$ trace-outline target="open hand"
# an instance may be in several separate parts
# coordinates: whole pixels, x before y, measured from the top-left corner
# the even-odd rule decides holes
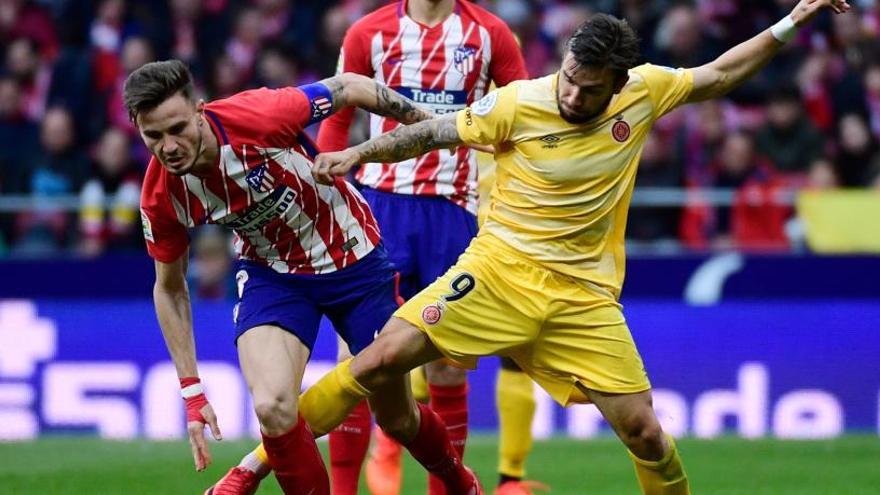
[[[204,427],[208,425],[215,440],[222,440],[222,435],[217,424],[217,418],[211,405],[206,402],[198,411],[201,417],[197,418],[188,416],[187,429],[195,466],[197,471],[203,471],[211,462],[211,457],[204,434]]]
[[[791,16],[796,26],[800,27],[809,22],[814,18],[819,11],[826,8],[833,10],[835,14],[841,14],[850,10],[851,7],[847,0],[801,0],[792,11]]]

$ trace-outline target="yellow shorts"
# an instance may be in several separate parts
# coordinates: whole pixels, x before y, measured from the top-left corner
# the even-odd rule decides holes
[[[590,389],[610,393],[637,393],[651,388],[641,359],[622,314],[621,307],[610,293],[544,267],[524,257],[491,235],[484,234],[475,238],[453,268],[398,309],[394,316],[401,318],[421,329],[447,358],[464,367],[474,368],[479,357],[493,355],[510,357],[560,404],[589,402],[577,383]]]

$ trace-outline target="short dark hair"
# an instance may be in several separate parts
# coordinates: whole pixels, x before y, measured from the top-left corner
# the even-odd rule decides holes
[[[571,37],[566,46],[580,66],[599,67],[608,67],[619,75],[625,75],[628,70],[636,66],[640,58],[639,38],[626,21],[607,14],[597,13],[584,22]]]
[[[124,84],[124,102],[132,122],[136,122],[136,117],[140,112],[152,110],[169,98],[180,92],[187,100],[192,101],[194,92],[191,73],[185,63],[179,60],[169,60],[148,63],[137,69],[128,76]]]

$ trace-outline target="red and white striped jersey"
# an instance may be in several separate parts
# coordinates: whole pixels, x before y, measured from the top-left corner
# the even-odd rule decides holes
[[[329,115],[332,95],[324,85],[317,83],[298,88],[262,89],[247,91],[207,104],[205,114],[220,145],[219,160],[209,176],[204,178],[189,174],[179,177],[167,172],[154,156],[148,167],[141,195],[143,229],[150,255],[161,262],[172,262],[182,255],[188,244],[187,229],[200,224],[220,224],[230,227],[236,234],[235,245],[240,257],[260,263],[282,273],[313,274],[329,273],[349,265],[364,257],[379,243],[380,233],[369,207],[353,186],[340,178],[331,186],[316,183],[311,174],[316,148],[301,129]]]
[[[420,24],[406,14],[406,0],[402,0],[380,8],[356,22],[345,35],[338,71],[359,73],[376,79],[438,114],[454,112],[463,108],[486,94],[491,80],[501,87],[512,81],[527,78],[524,60],[513,34],[504,22],[482,8],[465,1],[457,1],[452,14],[443,23],[430,27]],[[395,165],[375,163],[363,164],[355,177],[360,183],[382,191],[404,194],[444,196],[475,214],[477,210],[477,170],[475,153],[467,147],[454,150],[437,150]],[[335,114],[322,124],[318,138],[320,148],[326,151],[344,149],[347,144],[349,127],[353,118],[353,109]],[[392,119],[371,115],[371,138],[395,129],[399,124]]]

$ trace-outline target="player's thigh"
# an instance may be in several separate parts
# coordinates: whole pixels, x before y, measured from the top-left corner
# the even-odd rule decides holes
[[[339,303],[326,305],[323,309],[340,337],[340,349],[348,350],[348,354],[355,355],[368,346],[379,334],[400,305],[396,274],[391,266],[386,260],[364,259],[352,268],[358,270],[350,276],[340,279],[332,295],[338,297]]]
[[[516,357],[516,362],[536,380],[551,396],[562,404],[588,402],[588,397],[582,392],[581,387],[612,394],[629,394],[647,391],[650,387],[643,363],[618,305],[611,299],[587,297],[581,300],[568,299],[563,308],[549,316],[533,346]]]
[[[536,275],[515,262],[500,259],[482,251],[478,245],[476,249],[471,249],[445,274],[403,305],[395,314],[424,332],[442,353],[446,357],[459,366],[473,368],[478,357],[503,353],[512,348],[523,345],[535,338],[539,327],[540,316],[525,308],[534,301],[521,304],[522,292],[537,284]]]
[[[311,350],[295,335],[277,326],[264,325],[249,329],[238,338],[238,351],[241,370],[254,398],[255,405],[259,407],[260,403],[269,402],[288,404],[292,402],[294,408],[300,389],[304,371]]]
[[[341,362],[347,360],[353,356],[349,349],[347,342],[339,335],[337,335],[337,362]]]
[[[441,354],[425,334],[406,321],[398,318],[392,318],[385,326],[377,339],[353,358],[350,367],[352,373],[359,382],[368,389],[374,390],[392,381],[396,378],[425,363],[440,358]]]

